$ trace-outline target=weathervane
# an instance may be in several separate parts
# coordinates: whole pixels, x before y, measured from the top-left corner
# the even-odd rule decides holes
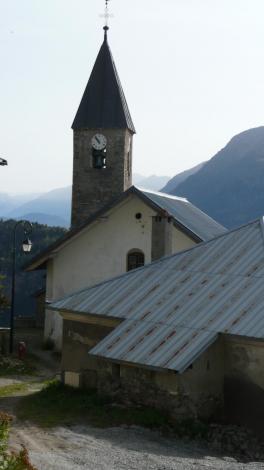
[[[110,0],[105,0],[105,13],[103,15],[99,15],[105,19],[105,23],[104,28],[106,34],[109,28],[109,18],[113,17],[113,15],[109,13],[108,6],[108,4]]]

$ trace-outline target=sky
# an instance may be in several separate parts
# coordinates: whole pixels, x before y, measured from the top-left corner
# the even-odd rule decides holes
[[[110,11],[114,16],[110,21],[109,42],[137,132],[134,139],[133,171],[145,175],[155,174],[172,176],[210,158],[226,144],[232,136],[249,128],[263,125],[264,43],[264,0],[109,0]],[[104,0],[0,0],[0,57],[1,63],[0,110],[0,156],[8,160],[8,167],[0,167],[0,192],[17,193],[41,192],[69,185],[72,179],[72,122],[103,39],[103,24]]]

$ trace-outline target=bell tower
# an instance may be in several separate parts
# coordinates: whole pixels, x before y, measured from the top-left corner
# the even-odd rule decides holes
[[[132,185],[132,146],[135,130],[117,71],[108,42],[108,28],[107,24],[104,28],[104,40],[99,52],[72,126],[74,137],[73,175],[72,198],[72,208],[71,223],[72,227],[76,227],[83,223],[94,213],[105,206],[120,195]]]

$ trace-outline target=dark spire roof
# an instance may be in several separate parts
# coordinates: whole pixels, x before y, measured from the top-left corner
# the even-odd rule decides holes
[[[125,97],[117,71],[107,40],[107,34],[108,26],[104,27],[105,32],[104,41],[101,47],[77,112],[72,127],[75,130],[87,128],[109,128],[128,129],[135,134],[135,130]]]

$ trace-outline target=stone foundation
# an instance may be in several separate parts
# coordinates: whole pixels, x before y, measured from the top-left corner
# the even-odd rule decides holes
[[[188,418],[199,419],[210,419],[215,418],[223,408],[223,402],[221,392],[218,394],[212,394],[206,390],[197,396],[187,393],[182,384],[182,377],[172,371],[159,372],[133,367],[108,363],[103,360],[99,360],[97,364],[98,368],[96,372],[96,388],[100,394],[111,396],[118,402],[128,405],[138,405],[156,408],[169,414],[172,419],[184,419]],[[88,377],[90,372],[85,371],[87,385],[89,382]],[[120,374],[117,378],[116,366],[120,368]],[[94,377],[94,370],[93,373],[93,385],[95,384]],[[167,384],[162,387],[162,382]]]

